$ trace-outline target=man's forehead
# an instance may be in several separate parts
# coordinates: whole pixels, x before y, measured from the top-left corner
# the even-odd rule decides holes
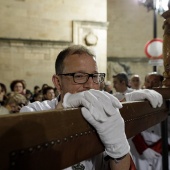
[[[65,60],[68,60],[72,58],[76,58],[78,60],[84,58],[85,60],[86,57],[93,58],[91,59],[96,60],[94,56],[90,56],[90,55],[86,53],[83,53],[79,54],[71,54],[66,57]]]
[[[95,57],[87,55],[89,54],[84,53],[82,54],[73,54],[66,57],[63,63],[64,65],[64,70],[68,68],[77,69],[81,67],[85,67],[90,66],[86,69],[89,69],[90,67],[94,67],[94,70],[95,68],[97,72],[97,64],[95,58]]]
[[[158,81],[159,77],[158,75],[151,75],[147,77],[149,78],[147,79],[157,79]]]

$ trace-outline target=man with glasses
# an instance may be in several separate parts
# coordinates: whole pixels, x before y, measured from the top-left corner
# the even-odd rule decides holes
[[[49,101],[30,103],[29,105],[22,108],[20,112],[25,112],[45,110],[64,108],[84,106],[81,108],[82,114],[87,121],[95,128],[99,136],[105,147],[105,152],[94,157],[88,160],[85,160],[80,163],[67,168],[67,170],[77,169],[92,170],[104,170],[108,169],[115,170],[129,170],[131,165],[130,164],[130,157],[129,152],[130,148],[125,134],[124,123],[123,119],[120,114],[119,110],[122,106],[118,99],[112,95],[106,92],[100,90],[100,83],[104,82],[105,73],[99,73],[97,65],[94,54],[84,46],[74,45],[61,51],[57,57],[55,64],[55,68],[56,74],[52,78],[54,84],[60,94],[60,98]],[[162,100],[161,95],[156,92],[152,95],[157,96],[154,101],[156,106],[160,106],[162,104]],[[132,95],[128,97],[132,99]]]

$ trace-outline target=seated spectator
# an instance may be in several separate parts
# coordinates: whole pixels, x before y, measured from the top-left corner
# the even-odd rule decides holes
[[[43,95],[40,90],[39,92],[34,94],[32,99],[31,102],[40,101],[40,102],[43,101]]]
[[[25,96],[27,88],[27,84],[25,80],[22,79],[21,81],[22,81],[24,85],[23,93]]]
[[[135,90],[128,87],[131,87],[129,86],[129,82],[128,77],[126,73],[118,73],[117,75],[113,75],[113,87],[115,88],[116,92],[112,94],[117,98],[118,98],[119,101],[123,101],[125,97],[126,92],[127,93],[129,93]]]
[[[25,96],[28,102],[30,102],[32,100],[33,96],[32,92],[30,90],[26,89],[26,93]]]
[[[46,87],[45,87],[42,92],[43,94],[43,100],[51,100],[55,98],[54,88],[50,86]]]
[[[130,79],[130,86],[131,88],[136,90],[140,89],[141,83],[141,81],[139,75],[135,74],[136,75],[132,75]]]
[[[43,84],[41,90],[43,91],[44,88],[48,87],[48,84]]]
[[[25,88],[26,90],[25,83],[22,81],[24,80],[15,80],[11,82],[10,86],[11,92],[16,92],[20,94],[25,95]]]
[[[5,84],[1,83],[0,84],[0,105],[4,105],[5,102],[7,98],[7,90]]]
[[[12,92],[12,94],[11,92],[7,100],[6,101],[5,105],[4,106],[8,109],[9,113],[18,113],[23,106],[27,105],[27,100],[25,96],[16,92]]]
[[[6,95],[6,86],[2,83],[0,83],[0,115],[7,114],[9,114],[9,111],[3,106],[7,98],[5,97]]]
[[[163,75],[160,74],[156,72],[150,72],[152,73],[148,73],[145,77],[144,88],[149,89],[151,89],[155,87],[162,87],[162,83],[164,78]]]
[[[34,86],[34,90],[33,94],[39,93],[40,89],[41,90],[39,86],[35,85],[37,86]]]
[[[45,88],[49,86],[49,85],[44,83],[41,88],[40,91],[42,94],[44,89]]]

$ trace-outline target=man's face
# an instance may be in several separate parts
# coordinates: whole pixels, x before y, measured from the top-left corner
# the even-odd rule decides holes
[[[22,107],[17,104],[18,103],[12,102],[14,103],[7,104],[6,107],[9,111],[11,113],[19,113],[19,112],[21,108]]]
[[[160,87],[161,83],[159,76],[155,75],[150,75],[146,77],[145,82],[144,84],[146,89],[150,89],[154,87]]]
[[[18,82],[14,87],[14,92],[22,93],[23,91],[23,87],[22,83],[20,83]]]
[[[55,98],[55,94],[53,89],[49,89],[51,90],[48,90],[46,94],[44,95],[46,100],[51,100]]]
[[[61,74],[69,73],[73,73],[77,72],[93,74],[94,73],[98,73],[98,70],[96,62],[93,57],[90,56],[86,54],[77,55],[79,54],[75,54],[65,58],[64,62],[64,66],[63,73]],[[93,82],[93,81],[91,76],[86,83],[82,84],[78,84],[73,81],[73,77],[71,76],[57,76],[58,81],[53,81],[56,88],[60,91],[61,95],[61,99],[63,99],[64,95],[68,92],[73,93],[81,92],[86,90],[93,89],[99,90],[100,84],[97,84]]]
[[[130,79],[132,80],[130,82],[131,88],[135,89],[139,89],[140,87],[140,78],[138,77],[134,77]]]
[[[42,101],[43,100],[43,96],[44,95],[40,94],[38,96],[33,99],[36,101]]]
[[[118,78],[116,77],[114,78],[113,79],[113,87],[115,88],[116,92],[124,92],[125,84],[124,82],[120,82]]]

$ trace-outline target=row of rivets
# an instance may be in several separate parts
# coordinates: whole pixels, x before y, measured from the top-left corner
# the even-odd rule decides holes
[[[136,120],[145,118],[150,116],[154,113],[149,113],[151,114],[148,114],[138,117],[126,120],[125,123],[128,122]]]
[[[23,149],[19,151],[20,154],[22,155],[26,153],[27,150],[30,154],[31,153],[35,150],[39,150],[43,148],[45,148],[42,146],[46,146],[44,147],[47,148],[51,145],[52,146],[56,143],[58,144],[62,143],[62,140],[59,140],[59,139],[55,141],[54,140],[48,143],[42,144],[43,145],[38,145],[34,148],[35,147],[31,147],[27,149],[23,150]],[[15,157],[16,156],[18,152],[13,152],[11,153],[11,157]],[[75,137],[82,136],[83,136],[83,135],[82,131],[80,134],[75,134]],[[91,133],[90,129],[88,132],[84,132],[84,135],[91,134]],[[65,138],[63,139],[65,143],[66,142],[70,139],[68,138]],[[11,164],[11,166],[15,166],[15,161],[12,161]],[[71,139],[75,138],[71,135],[70,138]],[[92,132],[96,132],[93,128]]]

